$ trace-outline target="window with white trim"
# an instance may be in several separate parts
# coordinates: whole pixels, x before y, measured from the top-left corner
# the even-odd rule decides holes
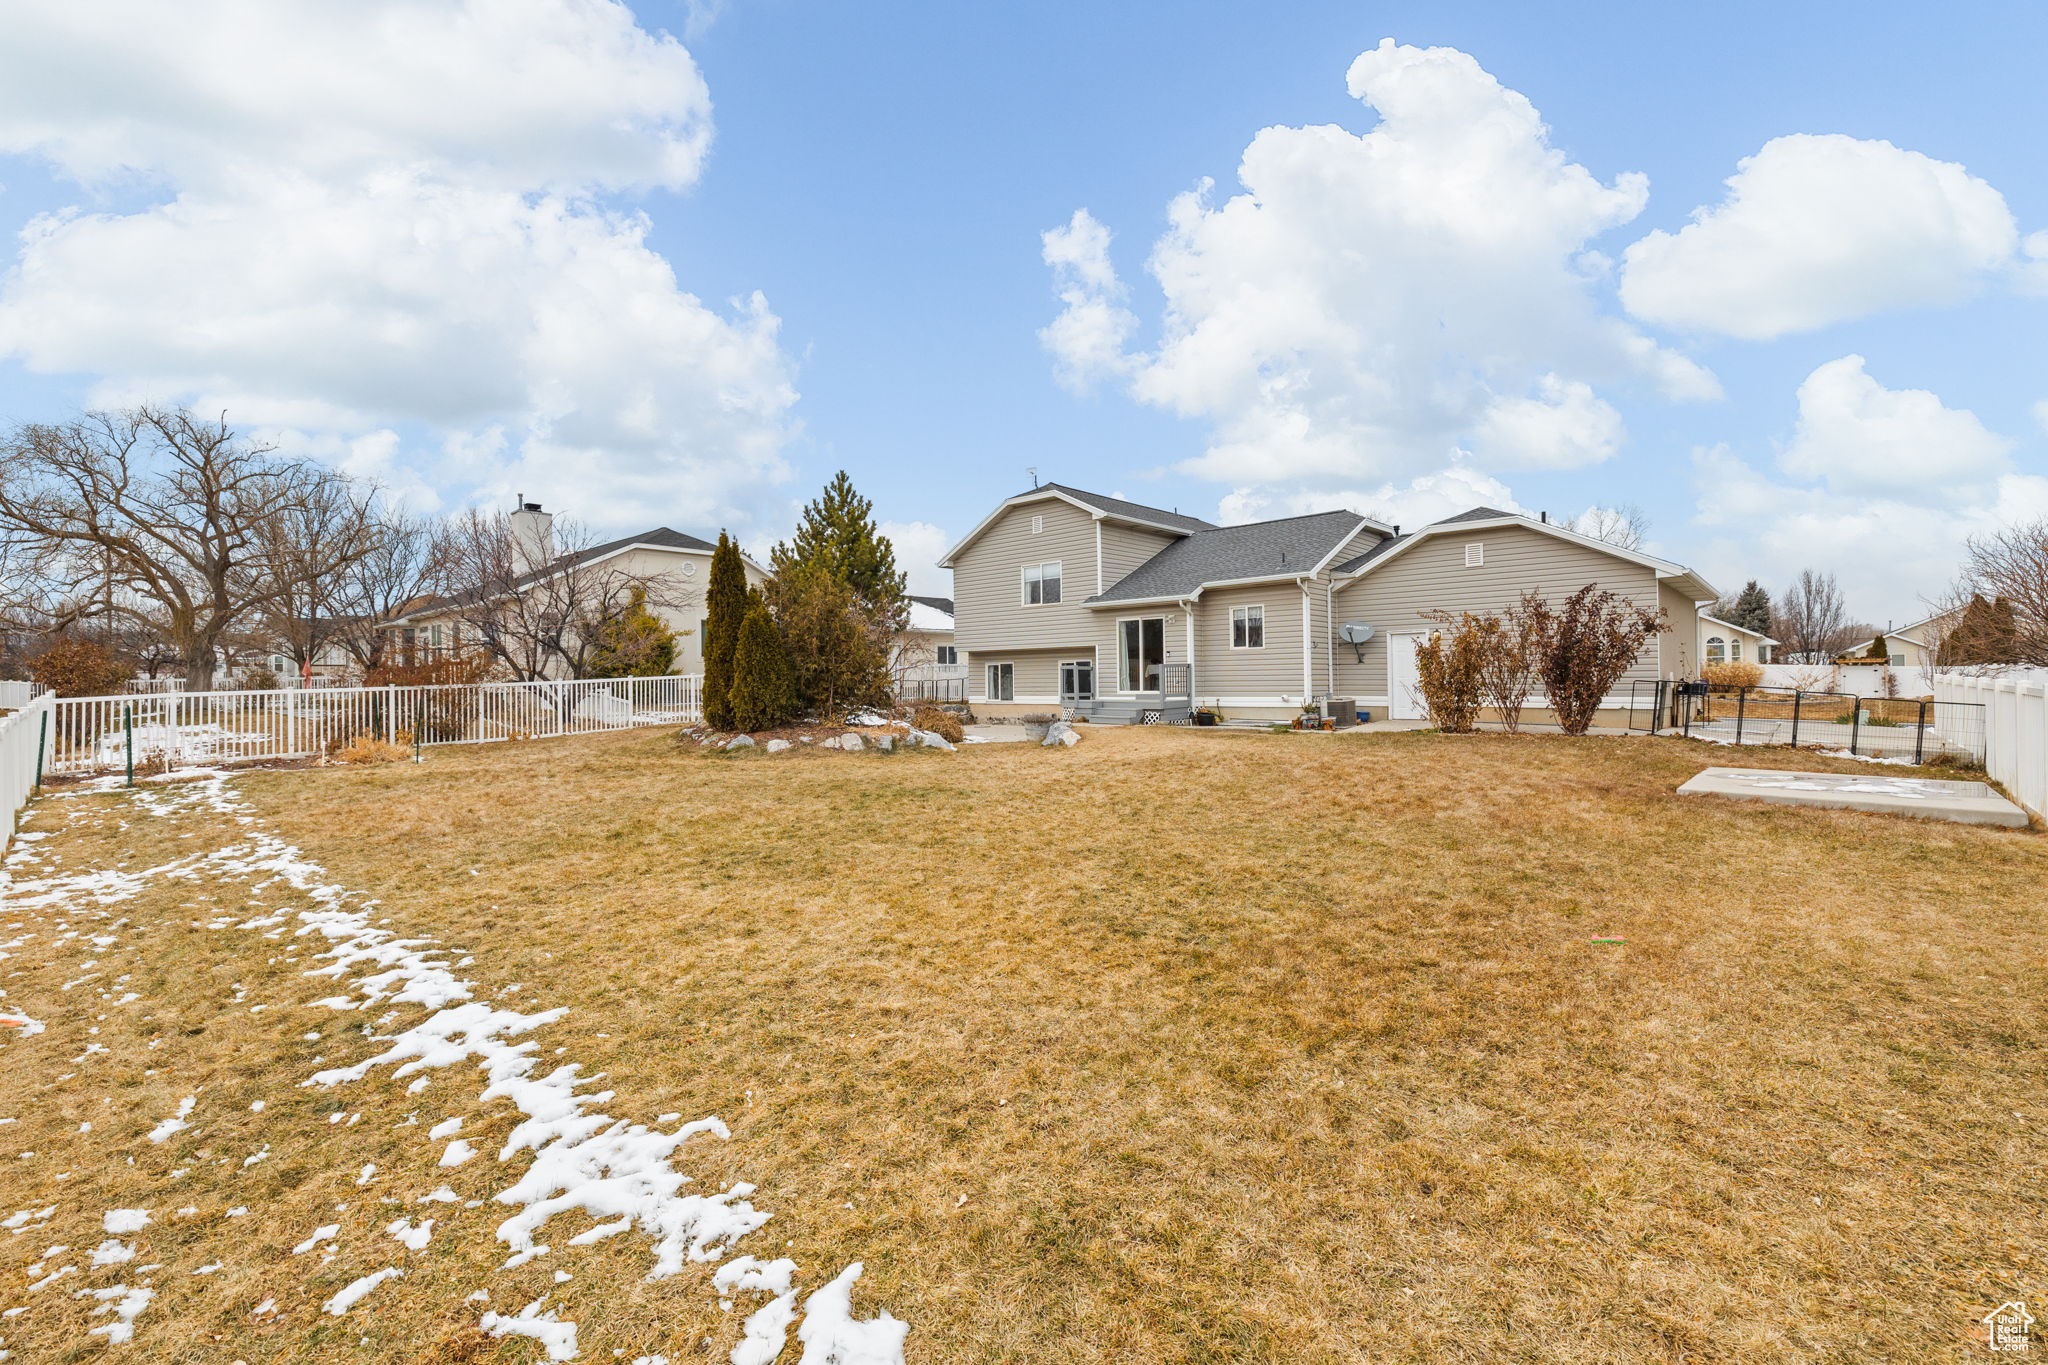
[[[1026,605],[1058,604],[1062,599],[1062,561],[1050,561],[1045,563],[1024,566],[1022,602]]]
[[[1014,700],[1014,665],[1010,663],[991,663],[986,666],[986,676],[985,699],[991,702]]]
[[[1730,640],[1730,661],[1735,662],[1741,662],[1743,658],[1743,646],[1740,637]]]
[[[959,661],[957,647],[953,645],[937,645],[935,649],[935,664],[946,666],[956,665]]]
[[[1033,515],[1031,518],[1031,534],[1035,535],[1042,534],[1044,527],[1044,520],[1042,515]]]
[[[1464,563],[1466,567],[1478,567],[1484,565],[1484,546],[1482,542],[1471,542],[1464,545]]]
[[[1706,642],[1706,663],[1720,663],[1726,661],[1726,644],[1722,637],[1716,636],[1710,636]]]
[[[1263,614],[1263,604],[1233,608],[1231,614],[1231,636],[1230,647],[1234,649],[1259,649],[1264,647]]]

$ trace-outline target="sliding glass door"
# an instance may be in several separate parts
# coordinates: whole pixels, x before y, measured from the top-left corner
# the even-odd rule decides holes
[[[1164,659],[1164,617],[1146,617],[1122,620],[1119,624],[1120,640],[1120,690],[1127,692],[1150,692],[1159,690]]]

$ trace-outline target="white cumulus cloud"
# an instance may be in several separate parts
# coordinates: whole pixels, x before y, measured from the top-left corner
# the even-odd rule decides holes
[[[1865,372],[1863,357],[1851,355],[1818,367],[1800,386],[1798,420],[1773,474],[1721,446],[1694,452],[1697,525],[1707,534],[1697,548],[1698,564],[1714,582],[1740,582],[1752,576],[1780,588],[1803,567],[1833,571],[1848,590],[1851,609],[1879,621],[1916,619],[1953,579],[1969,536],[2048,515],[2048,478],[2019,471],[2010,458],[2011,442],[1984,427],[1972,412],[1947,407],[1931,391],[1887,389]]]
[[[917,521],[910,522],[883,521],[877,529],[892,542],[897,568],[907,574],[907,592],[921,595],[951,597],[953,589],[951,571],[937,568],[937,562],[955,541],[955,537],[932,523]]]
[[[709,95],[691,57],[674,39],[646,32],[613,0],[506,0],[494,4],[382,0],[343,7],[298,0],[253,7],[217,0],[174,6],[43,6],[14,24],[0,52],[0,149],[36,156],[83,185],[142,187],[140,207],[47,213],[27,224],[0,290],[0,351],[36,371],[95,376],[97,400],[188,399],[397,486],[415,503],[524,492],[598,526],[628,529],[656,518],[745,526],[772,515],[796,396],[776,317],[759,295],[710,305],[683,288],[669,262],[647,244],[648,218],[615,201],[619,191],[685,187],[697,178],[712,129]]]
[[[2019,233],[2000,192],[1962,167],[1877,140],[1803,134],[1775,138],[1740,163],[1721,204],[1695,210],[1692,222],[1675,233],[1654,231],[1625,251],[1620,294],[1630,313],[1652,323],[1758,340],[1814,329],[1892,309],[1955,303],[1977,292],[1992,274],[2013,265]]]
[[[1798,388],[1799,423],[1779,462],[1787,474],[1824,483],[1831,492],[1846,494],[1901,493],[1921,499],[1953,497],[1959,489],[1983,483],[2005,471],[2011,441],[1986,429],[1973,412],[1946,407],[1935,393],[1924,390],[1886,388],[1867,373],[1863,356],[1849,355],[1816,368]]]
[[[1672,398],[1715,397],[1719,387],[1708,372],[1602,309],[1598,296],[1605,266],[1589,243],[1641,212],[1648,183],[1635,173],[1604,182],[1553,146],[1537,109],[1459,50],[1401,46],[1388,39],[1352,63],[1347,87],[1379,120],[1363,135],[1336,126],[1264,128],[1249,143],[1237,172],[1243,191],[1217,203],[1207,182],[1175,199],[1147,264],[1165,300],[1156,349],[1138,354],[1125,349],[1137,323],[1109,257],[1109,233],[1084,211],[1043,239],[1064,310],[1041,335],[1063,383],[1123,382],[1138,401],[1208,424],[1208,447],[1182,471],[1241,488],[1377,492],[1468,460],[1478,469],[1574,468],[1609,458],[1624,440],[1621,417],[1593,386],[1631,383]]]

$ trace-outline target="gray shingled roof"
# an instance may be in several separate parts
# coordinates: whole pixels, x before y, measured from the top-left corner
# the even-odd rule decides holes
[[[955,605],[953,599],[947,598],[907,594],[908,600],[930,607],[943,612],[948,615],[955,615]]]
[[[1214,524],[1201,519],[1158,508],[1108,497],[1057,483],[1046,483],[1040,488],[1056,490],[1109,514],[1190,531],[1214,529]]]
[[[1488,507],[1480,506],[1452,516],[1444,518],[1429,525],[1441,525],[1473,521],[1515,517],[1517,514]]]
[[[1203,529],[1170,544],[1109,589],[1085,601],[1099,603],[1179,597],[1193,592],[1206,584],[1298,572],[1306,574],[1358,530],[1363,517],[1350,511],[1336,511],[1234,526]]]

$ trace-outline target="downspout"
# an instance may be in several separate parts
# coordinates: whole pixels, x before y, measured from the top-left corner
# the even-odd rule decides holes
[[[1106,590],[1104,579],[1104,564],[1102,530],[1102,518],[1098,513],[1094,518],[1097,583],[1096,594],[1100,594]]]
[[[1303,706],[1307,707],[1312,699],[1313,692],[1312,594],[1306,578],[1297,578],[1297,584],[1301,590],[1303,602],[1303,619],[1302,623],[1304,683]]]
[[[1336,692],[1334,677],[1335,638],[1334,633],[1334,579],[1325,580],[1326,619],[1325,623],[1326,665],[1326,695],[1334,696]]]

